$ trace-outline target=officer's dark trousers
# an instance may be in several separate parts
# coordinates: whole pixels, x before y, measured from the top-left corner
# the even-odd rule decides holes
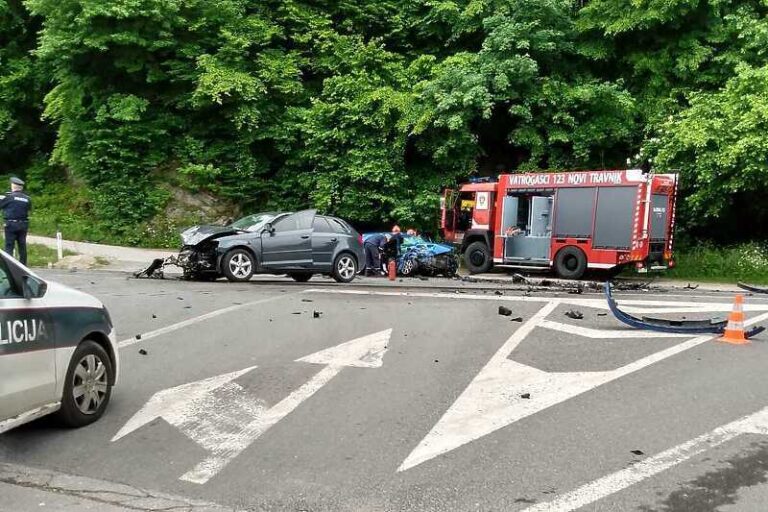
[[[379,249],[377,245],[365,243],[364,246],[366,257],[366,271],[372,271],[378,273],[381,269],[381,262]]]
[[[6,222],[5,231],[5,252],[13,256],[14,245],[18,244],[18,259],[22,264],[26,265],[27,261],[27,247],[26,243],[28,228],[28,222]]]

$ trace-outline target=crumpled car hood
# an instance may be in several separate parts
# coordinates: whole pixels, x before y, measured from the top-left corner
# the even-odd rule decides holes
[[[201,226],[194,226],[187,229],[181,233],[182,244],[185,246],[193,246],[207,240],[221,237],[238,233],[238,231],[228,226],[221,226],[203,225]]]

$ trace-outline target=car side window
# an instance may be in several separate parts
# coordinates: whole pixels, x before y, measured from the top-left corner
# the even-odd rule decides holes
[[[22,296],[17,290],[10,273],[4,260],[0,257],[0,298],[17,298]]]
[[[333,230],[329,224],[327,219],[323,217],[316,216],[313,222],[313,232],[329,233],[333,233]]]
[[[300,212],[287,216],[274,225],[275,230],[278,232],[283,232],[308,229],[312,229],[312,223],[314,216],[314,211],[305,211],[304,212]]]
[[[333,229],[337,233],[346,234],[350,234],[350,228],[341,221],[337,219],[331,218],[329,221]]]

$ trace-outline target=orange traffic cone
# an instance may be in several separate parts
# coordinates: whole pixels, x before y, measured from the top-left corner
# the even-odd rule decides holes
[[[743,294],[737,294],[734,299],[734,304],[732,312],[729,314],[726,328],[723,335],[720,339],[721,341],[732,344],[747,344],[750,342],[745,338],[744,323],[744,314],[743,310],[744,298]]]

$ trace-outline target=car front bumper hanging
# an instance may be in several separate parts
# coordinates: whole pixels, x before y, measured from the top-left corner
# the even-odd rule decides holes
[[[694,320],[679,320],[656,318],[644,316],[639,318],[620,310],[616,301],[612,296],[612,282],[605,282],[605,292],[610,310],[619,321],[634,328],[674,334],[722,334],[726,328],[727,320],[716,319]],[[747,338],[751,337],[765,330],[762,326],[752,328],[744,334]]]

